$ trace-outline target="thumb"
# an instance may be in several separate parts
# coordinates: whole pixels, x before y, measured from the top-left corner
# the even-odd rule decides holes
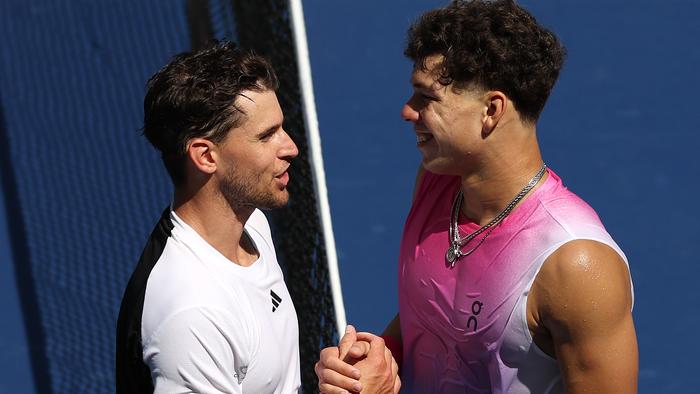
[[[351,325],[346,326],[346,331],[344,335],[341,339],[338,346],[339,352],[339,359],[343,360],[357,339],[357,334],[355,328]]]

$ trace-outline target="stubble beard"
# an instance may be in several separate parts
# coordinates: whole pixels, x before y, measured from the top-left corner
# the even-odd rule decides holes
[[[247,207],[267,210],[281,208],[287,205],[289,197],[288,192],[279,191],[279,195],[270,189],[271,185],[263,186],[262,174],[246,177],[238,174],[233,170],[229,170],[219,186],[220,191],[230,206],[234,209]]]

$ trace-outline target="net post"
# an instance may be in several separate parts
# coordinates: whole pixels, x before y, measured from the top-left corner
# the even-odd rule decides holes
[[[322,155],[318,121],[313,90],[313,86],[302,4],[301,0],[289,0],[289,5],[294,43],[296,48],[296,58],[303,105],[303,113],[309,144],[314,182],[314,187],[317,199],[318,210],[321,222],[327,256],[330,283],[334,307],[337,331],[340,338],[346,327],[346,319],[338,266],[337,254],[332,226],[326,181]]]

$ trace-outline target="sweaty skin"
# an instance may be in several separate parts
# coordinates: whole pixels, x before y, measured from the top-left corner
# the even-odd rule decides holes
[[[628,269],[625,263],[613,249],[596,241],[580,240],[568,243],[561,247],[546,261],[533,284],[527,307],[528,326],[537,345],[549,355],[556,358],[561,368],[567,392],[572,393],[594,392],[599,393],[637,393],[638,355],[636,337],[631,311],[633,302]]]

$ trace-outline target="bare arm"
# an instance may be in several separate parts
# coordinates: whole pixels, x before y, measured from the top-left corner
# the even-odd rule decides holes
[[[387,336],[392,337],[400,342],[402,341],[402,337],[400,327],[400,318],[398,312],[392,320],[387,326],[381,336]]]
[[[551,344],[561,370],[567,393],[637,393],[638,353],[635,330],[631,312],[632,298],[629,273],[626,265],[620,256],[608,246],[594,241],[578,240],[566,244],[548,258],[533,285],[531,296],[535,303],[533,320],[539,322],[551,339]]]

